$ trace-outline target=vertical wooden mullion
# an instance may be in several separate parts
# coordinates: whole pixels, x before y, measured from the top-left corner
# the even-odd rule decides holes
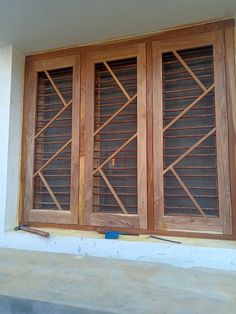
[[[147,152],[146,147],[146,63],[145,44],[139,44],[139,54],[137,60],[137,88],[138,92],[137,101],[137,157],[138,183],[137,187],[138,193],[138,214],[140,218],[140,228],[147,228],[147,175],[146,156]]]
[[[224,30],[225,57],[226,67],[226,76],[227,100],[228,114],[229,136],[229,160],[231,193],[232,219],[232,232],[235,238],[236,236],[236,188],[235,190],[236,184],[236,82],[235,61],[235,57],[234,30],[233,28],[228,28]]]
[[[80,165],[79,174],[80,172],[79,183],[79,224],[82,225],[84,224],[84,186],[86,182],[85,177],[85,124],[86,126],[85,115],[86,101],[85,97],[86,97],[85,93],[86,89],[86,57],[85,53],[81,53],[80,58],[81,71],[80,74],[80,88],[81,86],[80,95],[80,134],[79,138],[80,142],[79,153]]]
[[[29,65],[29,75],[27,78],[26,85],[28,89],[27,92],[27,99],[25,108],[27,117],[26,128],[24,130],[26,138],[26,175],[25,180],[24,203],[24,210],[25,214],[24,217],[27,221],[30,212],[33,207],[33,183],[34,161],[34,156],[35,142],[34,137],[35,133],[36,113],[36,108],[37,86],[37,72],[35,71],[34,64]]]
[[[226,96],[225,64],[224,53],[224,38],[223,31],[216,31],[215,34],[214,55],[215,99],[216,128],[217,167],[218,171],[218,184],[219,206],[219,215],[222,220],[223,224],[223,233],[228,234],[232,234],[231,211],[230,191],[229,168],[229,158],[228,135],[228,118]]]
[[[26,156],[27,156],[28,150],[28,133],[29,129],[28,127],[29,121],[29,117],[30,91],[28,87],[32,84],[32,74],[34,70],[31,64],[26,64],[24,88],[24,100],[23,117],[22,140],[22,151],[21,160],[22,158],[21,167],[21,182],[20,205],[20,222],[22,223],[27,219],[29,210],[29,205],[26,203],[30,202],[27,200],[26,191],[28,183],[27,179],[28,175],[27,173],[28,171],[28,164]]]
[[[85,177],[84,184],[84,223],[89,225],[90,221],[90,217],[92,213],[93,209],[93,174],[92,176],[93,168],[93,157],[94,135],[93,137],[94,129],[94,85],[95,67],[94,62],[92,62],[86,57],[86,64],[85,68],[86,74],[85,96],[84,98],[85,114],[86,119],[85,124],[85,144],[84,177]]]
[[[154,230],[154,199],[153,192],[154,194],[153,179],[154,174],[153,171],[153,83],[152,76],[153,71],[152,66],[153,68],[152,55],[152,42],[149,40],[146,44],[146,54],[147,70],[146,68],[147,82],[146,86],[147,94],[147,106],[146,110],[147,114],[147,131],[146,129],[147,135],[147,226],[148,230]]]
[[[153,45],[153,87],[154,91],[153,96],[153,150],[154,172],[154,223],[155,229],[162,229],[162,218],[164,215],[164,193],[163,170],[163,116],[162,93],[162,56],[160,46],[158,42],[154,42]]]
[[[79,122],[80,116],[80,57],[76,55],[74,62],[73,69],[72,92],[72,132],[71,155],[71,176],[70,199],[70,209],[72,213],[72,219],[73,223],[78,223],[79,201],[79,182],[80,172],[79,166],[80,166],[79,162],[80,134],[80,120]]]

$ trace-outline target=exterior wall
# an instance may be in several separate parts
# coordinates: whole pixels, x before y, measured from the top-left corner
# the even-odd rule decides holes
[[[3,232],[12,228],[17,224],[19,183],[20,167],[20,154],[21,140],[22,118],[23,89],[24,73],[24,56],[18,51],[11,46],[5,46],[0,48],[0,94],[1,98],[0,113],[0,132],[1,136],[0,157],[0,232]]]
[[[0,214],[1,212],[0,219],[0,232],[3,232],[4,228],[5,220],[6,196],[7,184],[7,169],[8,153],[9,131],[10,100],[11,80],[11,61],[12,47],[10,46],[0,48],[0,93],[1,97],[0,116],[1,135],[0,154]]]
[[[129,241],[125,237],[120,241],[106,240],[94,233],[85,232],[55,231],[51,230],[49,238],[45,239],[31,234],[27,234],[23,232],[15,232],[11,229],[18,224],[17,223],[20,165],[22,117],[23,89],[24,56],[12,46],[0,47],[0,132],[1,136],[0,145],[0,247],[16,248],[22,249],[75,254],[117,258],[165,263],[175,266],[188,267],[205,267],[223,269],[236,270],[236,242],[231,242],[230,246],[219,245],[214,243],[226,243],[226,241],[213,240],[209,241],[204,245],[204,240],[196,246],[193,239],[192,243],[183,241],[182,245],[170,244],[154,240],[155,241],[146,240],[145,238]],[[236,45],[236,35],[235,37],[235,47]]]
[[[51,228],[49,238],[45,238],[21,232],[7,232],[0,239],[0,247],[28,250],[58,253],[65,253],[83,256],[92,256],[119,259],[149,262],[168,264],[173,266],[186,268],[199,267],[219,269],[236,271],[236,242],[227,243],[227,241],[213,240],[207,241],[203,240],[199,242],[195,240],[178,239],[183,244],[175,244],[157,240],[147,239],[147,236],[133,237],[122,236],[122,240],[107,240],[98,235],[94,232],[72,232],[67,230],[63,231],[53,231]]]

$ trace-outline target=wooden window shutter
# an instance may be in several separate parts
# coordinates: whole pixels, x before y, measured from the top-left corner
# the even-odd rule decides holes
[[[85,108],[86,112],[85,157],[84,223],[89,225],[137,228],[145,228],[147,223],[146,176],[146,97],[145,93],[146,87],[145,48],[142,44],[129,47],[93,52],[87,55],[86,84],[86,95]]]
[[[38,61],[32,64],[27,75],[26,108],[28,119],[25,131],[27,135],[26,167],[25,188],[25,196],[24,201],[25,213],[24,220],[31,222],[66,223],[78,223],[78,185],[79,175],[78,171],[79,167],[79,87],[80,67],[78,57],[66,57],[50,60]]]
[[[153,92],[154,118],[154,183],[155,225],[156,229],[222,233],[230,235],[232,231],[231,222],[231,205],[230,196],[227,113],[224,56],[223,31],[218,31],[210,34],[205,34],[168,42],[154,43],[153,48],[153,80],[154,88]]]

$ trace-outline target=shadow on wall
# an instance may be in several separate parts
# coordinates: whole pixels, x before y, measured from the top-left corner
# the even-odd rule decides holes
[[[116,313],[93,310],[79,307],[75,307],[67,305],[55,304],[56,303],[43,302],[35,300],[24,299],[15,297],[5,296],[0,296],[0,313],[5,314],[62,314],[100,314],[114,314]]]

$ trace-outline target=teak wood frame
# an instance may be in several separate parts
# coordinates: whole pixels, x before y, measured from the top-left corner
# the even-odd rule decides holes
[[[86,127],[85,130],[85,157],[85,173],[84,190],[86,191],[84,194],[84,223],[88,225],[117,227],[143,228],[144,230],[147,226],[147,193],[146,152],[146,67],[145,44],[139,44],[115,49],[105,49],[102,51],[88,53],[86,57],[86,77],[85,114]],[[121,110],[129,105],[133,99],[137,99],[137,133],[133,136],[108,158],[108,160],[112,158],[120,148],[133,140],[137,138],[137,173],[138,207],[138,211],[137,215],[125,213],[120,214],[112,213],[97,213],[92,211],[92,202],[93,192],[91,188],[93,185],[93,137],[98,133],[101,128],[108,124],[111,119],[118,114]],[[94,131],[94,90],[95,82],[94,71],[96,63],[104,62],[107,67],[106,61],[119,60],[125,59],[137,56],[137,94],[131,98],[125,91],[120,83],[113,74],[114,78],[119,86],[127,96],[127,100],[98,130]],[[113,194],[116,196],[115,191],[112,190],[112,186],[107,182]],[[97,169],[102,170],[102,163]],[[106,180],[102,171],[101,173],[102,177]]]
[[[56,221],[58,222],[72,224],[78,221],[78,213],[79,195],[78,191],[79,173],[79,119],[80,97],[80,56],[72,56],[68,57],[62,57],[54,59],[50,59],[36,62],[28,68],[26,66],[26,84],[25,93],[24,122],[23,133],[28,136],[24,136],[25,153],[27,157],[26,163],[24,167],[24,173],[22,173],[24,182],[24,193],[23,198],[24,216],[24,220],[31,222],[35,221],[52,223]],[[58,116],[71,105],[72,107],[72,138],[64,145],[50,158],[34,173],[34,141],[55,119]],[[70,211],[62,211],[61,208],[47,182],[41,172],[42,169],[62,151],[67,145],[71,145],[71,181],[70,188],[71,192]],[[59,97],[64,105],[64,108],[57,114],[35,135],[36,111],[36,107],[38,75],[39,72],[43,72],[46,74]],[[47,71],[65,67],[73,67],[73,91],[71,100],[66,104],[64,100],[56,86]],[[58,210],[47,210],[33,209],[33,179],[38,174],[58,208]],[[74,86],[77,86],[78,90],[75,89]]]
[[[169,230],[190,230],[194,227],[196,231],[204,232],[215,232],[227,234],[232,234],[231,209],[229,159],[228,126],[225,74],[224,45],[224,34],[222,30],[174,40],[170,41],[166,40],[153,42],[153,84],[156,88],[153,93],[153,127],[154,159],[154,197],[155,225],[156,229],[160,230],[164,229]],[[215,104],[216,126],[207,134],[200,139],[199,143],[210,135],[216,132],[217,163],[218,181],[219,209],[219,218],[208,218],[202,213],[203,217],[170,216],[172,215],[165,216],[164,211],[164,195],[163,176],[167,171],[171,171],[189,195],[194,204],[195,200],[192,195],[183,184],[174,169],[174,167],[178,160],[187,155],[190,150],[197,145],[197,143],[191,147],[171,165],[164,170],[163,167],[163,132],[172,124],[178,120],[179,116],[195,105],[198,99],[203,98],[213,87],[215,91]],[[162,123],[163,119],[162,93],[157,92],[162,89],[162,54],[166,52],[174,51],[174,54],[182,61],[175,50],[188,49],[209,45],[213,45],[214,73],[214,85],[206,89],[193,73],[190,72],[194,79],[202,88],[202,94],[194,101],[184,109],[182,113],[172,120],[167,126],[163,127]],[[188,67],[186,71],[191,71]],[[199,206],[196,202],[195,206]]]
[[[155,233],[165,235],[172,235],[226,239],[236,239],[236,193],[235,189],[236,167],[236,130],[236,123],[235,119],[236,115],[235,76],[235,64],[234,57],[235,53],[234,42],[234,20],[231,19],[182,28],[175,30],[166,31],[155,35],[138,37],[133,39],[123,40],[75,48],[64,49],[51,52],[28,56],[26,60],[25,90],[24,97],[24,116],[23,129],[22,152],[21,186],[20,209],[21,213],[20,218],[21,223],[29,223],[34,226],[47,226],[88,230],[96,230],[96,227],[83,225],[84,217],[84,193],[83,184],[85,180],[85,169],[84,165],[85,159],[85,95],[86,87],[85,83],[87,74],[86,53],[99,52],[109,49],[120,49],[135,44],[144,44],[146,47],[146,67],[147,71],[146,92],[146,99],[147,149],[147,228],[139,227],[139,233]],[[158,41],[160,45],[162,44],[173,45],[174,42],[184,44],[181,40],[190,36],[190,38],[197,34],[203,34],[203,37],[209,37],[212,32],[216,34],[217,32],[222,34],[221,41],[223,37],[223,55],[221,59],[220,66],[225,68],[226,93],[228,118],[229,144],[230,188],[231,195],[232,217],[228,216],[232,224],[232,231],[230,234],[230,223],[226,223],[224,228],[214,226],[212,230],[207,232],[204,228],[199,227],[199,222],[195,222],[198,226],[195,230],[188,231],[183,229],[173,230],[168,229],[165,225],[160,226],[156,220],[157,214],[156,210],[158,199],[156,192],[154,197],[154,182],[155,178],[154,173],[155,155],[153,152],[153,118],[155,115],[155,109],[153,110],[153,83],[152,74],[153,68],[152,55],[154,42]],[[26,189],[28,172],[26,170],[30,163],[25,156],[28,156],[27,148],[32,136],[32,119],[28,118],[34,113],[34,109],[32,105],[35,101],[36,68],[37,64],[47,65],[53,63],[58,69],[60,62],[60,58],[75,58],[76,55],[77,61],[77,68],[81,70],[76,72],[76,85],[79,86],[81,79],[81,87],[74,96],[73,102],[78,104],[77,119],[77,129],[73,132],[77,132],[77,138],[76,145],[79,156],[75,157],[74,162],[77,169],[77,176],[76,181],[81,183],[75,192],[75,207],[72,208],[72,212],[66,220],[57,214],[48,213],[47,220],[39,214],[36,220],[32,217],[30,208],[25,206],[25,198],[31,190]],[[132,231],[132,228],[113,228],[120,230]],[[154,150],[156,145],[154,141]]]

